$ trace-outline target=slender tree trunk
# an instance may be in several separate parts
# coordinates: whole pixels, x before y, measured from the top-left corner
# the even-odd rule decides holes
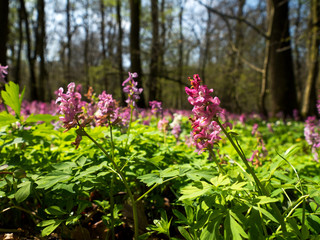
[[[160,7],[160,13],[161,21],[160,26],[161,32],[159,38],[160,36],[159,47],[159,75],[161,76],[165,76],[166,74],[166,70],[164,60],[165,51],[166,41],[166,22],[165,5],[166,1],[165,0],[161,0]],[[158,91],[159,101],[163,100],[162,99],[162,91],[161,80],[159,83],[159,87]]]
[[[289,29],[289,21],[288,14],[289,12],[288,1],[280,0],[268,0],[268,4],[274,7],[273,23],[272,25],[270,39],[270,55],[268,73],[271,86],[271,91],[272,115],[281,112],[286,116],[293,116],[293,109],[298,109],[297,100],[292,57]]]
[[[142,70],[140,54],[141,54],[140,49],[140,14],[141,0],[130,0],[130,16],[131,20],[130,37],[130,52],[131,68],[131,72],[135,72],[139,74],[137,80],[139,87],[142,87]],[[138,106],[142,108],[145,108],[146,104],[145,103],[144,92],[142,92],[140,96],[140,98],[138,102]]]
[[[67,42],[66,46],[67,52],[67,64],[66,62],[67,67],[65,75],[65,79],[66,78],[68,82],[70,82],[72,81],[71,70],[72,49],[71,48],[72,37],[71,28],[71,5],[70,0],[67,0],[66,7],[66,24]]]
[[[9,30],[9,18],[8,20],[9,12],[9,0],[1,0],[0,3],[0,30],[1,28],[0,35],[0,64],[4,66],[5,65],[7,65],[7,45]]]
[[[119,85],[121,94],[121,98],[122,104],[124,104],[126,99],[124,98],[126,97],[123,91],[122,90],[122,83],[125,79],[124,78],[123,69],[122,50],[122,46],[123,34],[122,25],[121,6],[121,0],[117,0],[117,5],[116,9],[117,13],[117,20],[118,32],[117,51],[117,59],[119,74]]]
[[[32,46],[30,33],[29,24],[28,14],[25,7],[25,3],[24,0],[20,0],[20,6],[22,11],[22,15],[24,20],[25,26],[26,35],[27,43],[27,58],[29,63],[30,81],[30,94],[31,100],[37,100],[39,99],[38,94],[36,81],[35,66],[35,59],[36,58],[32,57]]]
[[[106,55],[105,38],[105,9],[104,0],[100,0],[100,13],[101,17],[100,28],[100,34],[102,50],[102,57],[104,61],[106,59]]]
[[[308,47],[309,52],[308,67],[308,73],[307,80],[305,86],[302,105],[301,113],[303,117],[307,117],[309,115],[313,115],[317,114],[316,102],[317,98],[316,87],[316,82],[319,72],[319,54],[320,40],[319,36],[320,24],[320,2],[317,0],[311,0],[310,13],[310,35]]]
[[[89,11],[88,13],[89,5],[89,0],[86,0],[85,5],[84,25],[85,34],[84,51],[84,67],[85,79],[86,87],[88,90],[90,85],[89,74],[89,60],[88,56],[89,52]]]
[[[183,25],[182,27],[183,19],[184,4],[183,1],[185,0],[180,0],[179,3],[180,7],[179,16],[179,40],[178,53],[179,57],[178,66],[178,75],[179,83],[178,90],[179,88],[178,98],[178,102],[177,106],[179,110],[180,109],[182,108],[182,97],[183,91],[182,93],[183,87],[182,83],[183,73],[183,43],[184,39],[183,34]]]
[[[158,83],[157,82],[158,77],[159,45],[159,31],[158,10],[158,0],[151,0],[151,7],[152,27],[152,38],[151,55],[150,68],[149,89],[149,101],[151,101],[157,99],[158,88],[157,87]]]
[[[21,7],[20,5],[18,9],[19,33],[19,41],[17,53],[16,67],[15,76],[15,82],[19,84],[21,79],[20,80],[21,64],[21,53],[23,45],[23,31],[22,12]]]
[[[44,0],[38,0],[37,6],[38,10],[38,15],[37,40],[36,40],[38,47],[37,46],[38,53],[36,54],[40,57],[39,76],[39,100],[44,101],[45,101],[45,84],[47,81],[47,72],[45,64],[46,39],[46,35],[45,16],[45,4]]]
[[[266,92],[268,84],[268,72],[270,61],[270,56],[271,48],[270,43],[270,39],[273,23],[274,25],[274,7],[272,2],[269,2],[271,3],[267,5],[267,38],[264,40],[266,41],[265,46],[265,52],[263,68],[262,76],[260,93],[259,98],[259,108],[260,112],[263,116],[268,117],[268,113],[265,104],[266,96]]]

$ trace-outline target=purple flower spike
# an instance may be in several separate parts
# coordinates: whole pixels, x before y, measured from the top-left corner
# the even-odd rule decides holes
[[[104,91],[99,95],[98,110],[96,113],[97,125],[103,125],[114,124],[119,122],[119,109],[116,105],[116,101],[113,98],[111,94],[106,94],[106,92]]]
[[[66,130],[68,130],[72,128],[77,126],[78,122],[81,118],[80,114],[82,113],[82,107],[84,106],[84,102],[81,101],[81,95],[79,92],[75,92],[75,83],[71,82],[68,86],[68,88],[67,93],[62,93],[64,92],[63,88],[59,88],[57,92],[58,98],[57,97],[56,102],[58,105],[58,112],[64,116],[59,117],[61,118],[60,119],[63,123]]]
[[[136,101],[141,98],[140,97],[139,95],[142,93],[143,89],[141,88],[137,88],[137,82],[135,82],[133,78],[139,77],[137,73],[130,73],[129,71],[129,76],[122,84],[123,87],[124,85],[123,91],[128,94],[128,98],[125,102],[129,105],[127,106],[136,106]]]
[[[149,101],[149,105],[151,106],[151,112],[152,114],[161,113],[162,109],[162,102],[154,101]]]
[[[185,90],[188,95],[189,95],[188,100],[190,104],[194,106],[192,112],[194,113],[194,117],[192,120],[191,118],[193,131],[192,132],[194,141],[196,146],[199,151],[199,154],[205,150],[205,149],[212,148],[213,144],[217,143],[221,138],[219,135],[222,130],[217,122],[217,118],[223,116],[224,110],[220,106],[220,101],[218,97],[212,97],[213,89],[208,89],[206,85],[200,85],[201,81],[200,77],[196,73],[193,78],[194,79],[189,79],[191,83],[191,88],[186,87]],[[231,130],[232,126],[231,123],[225,123],[222,127],[229,127]]]

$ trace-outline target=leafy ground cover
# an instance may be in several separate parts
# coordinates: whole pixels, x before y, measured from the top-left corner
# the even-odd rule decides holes
[[[255,114],[238,116],[226,113],[218,119],[216,115],[210,116],[210,125],[200,125],[207,119],[202,117],[199,126],[196,118],[199,112],[162,110],[160,102],[151,103],[152,110],[137,109],[134,104],[140,90],[135,87],[132,74],[127,82],[128,107],[119,109],[112,97],[105,93],[98,96],[89,91],[86,101],[81,100],[80,89],[74,85],[69,86],[67,93],[59,89],[57,104],[34,103],[23,102],[23,93],[15,83],[7,83],[1,97],[5,100],[0,115],[0,230],[3,236],[24,239],[207,239],[319,239],[320,227],[320,217],[319,165],[317,156],[317,139],[318,127],[315,119],[309,124],[289,119],[265,121]],[[215,111],[220,111],[219,104],[210,98],[211,92],[204,94],[214,105]],[[209,133],[216,131],[209,140],[202,129],[210,126]],[[200,103],[188,99],[193,106],[210,105],[206,100]],[[233,125],[219,125],[222,120]],[[193,81],[193,90],[198,88]]]

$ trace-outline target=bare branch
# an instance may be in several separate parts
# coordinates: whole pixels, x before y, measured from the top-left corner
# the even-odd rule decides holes
[[[244,23],[254,30],[255,31],[260,35],[267,39],[270,37],[266,34],[266,33],[262,31],[256,26],[250,22],[246,20],[247,19],[241,17],[241,18],[223,13],[214,8],[211,7],[205,4],[198,0],[199,4],[200,4],[205,7],[211,12],[218,15],[219,16],[225,20],[227,18],[234,20],[236,20],[240,21]]]

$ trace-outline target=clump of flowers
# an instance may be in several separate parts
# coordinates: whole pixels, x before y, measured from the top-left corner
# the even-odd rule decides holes
[[[62,122],[64,123],[63,127],[67,129],[65,130],[69,130],[72,128],[76,127],[80,122],[80,120],[85,120],[83,115],[82,114],[82,107],[83,107],[85,103],[81,100],[81,95],[79,92],[75,91],[75,84],[76,83],[72,82],[68,85],[68,89],[66,93],[64,93],[64,90],[61,86],[57,92],[58,98],[56,99],[56,103],[58,103],[58,113],[59,113],[63,115],[59,117]],[[86,122],[82,122],[82,124],[85,123]]]
[[[0,64],[0,82],[2,83],[6,83],[5,78],[5,73],[7,76],[8,72],[7,73],[8,66],[1,66]]]
[[[182,115],[175,113],[174,114],[173,113],[174,117],[174,118],[172,122],[170,123],[170,127],[172,128],[171,132],[178,141],[178,139],[181,133],[181,125]]]
[[[307,142],[311,147],[314,158],[317,162],[319,161],[319,157],[316,149],[320,147],[320,132],[319,123],[315,116],[311,116],[306,119],[304,131],[304,135]]]
[[[144,88],[137,88],[137,84],[139,84],[133,79],[138,77],[138,74],[136,73],[130,73],[129,71],[129,76],[122,84],[123,87],[124,85],[123,91],[128,94],[128,98],[125,102],[129,105],[127,106],[131,106],[135,107],[136,106],[136,102],[139,98],[140,100],[140,94],[142,93],[143,89]]]
[[[98,110],[95,115],[96,118],[96,122],[98,126],[104,125],[115,124],[119,122],[120,121],[119,114],[119,109],[117,106],[116,102],[113,98],[111,94],[106,94],[105,90],[98,96],[99,100],[99,101],[97,105],[98,106]]]
[[[188,95],[189,95],[188,100],[193,107],[192,111],[195,116],[191,119],[192,123],[192,133],[194,141],[199,152],[200,153],[209,148],[210,150],[213,146],[213,144],[217,143],[221,139],[220,134],[222,130],[218,122],[218,118],[224,114],[224,110],[220,106],[220,101],[218,97],[212,97],[213,89],[208,89],[206,85],[200,85],[201,81],[200,77],[196,73],[193,77],[193,79],[189,78],[191,84],[191,88],[186,87],[185,90]],[[221,125],[225,128],[229,127],[231,130],[232,126],[229,122]]]
[[[158,127],[159,131],[166,132],[168,125],[169,121],[167,119],[163,118],[164,119],[160,119],[158,122],[157,127]]]
[[[151,113],[154,114],[161,113],[162,111],[162,102],[156,101],[149,101],[149,104],[151,108]]]

